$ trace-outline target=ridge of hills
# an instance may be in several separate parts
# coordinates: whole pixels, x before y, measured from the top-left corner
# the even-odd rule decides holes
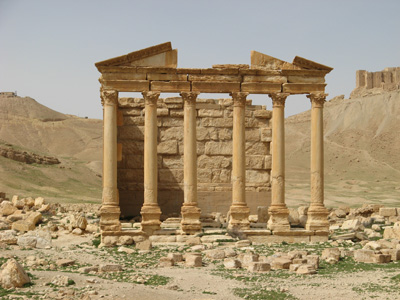
[[[342,204],[355,206],[364,203],[378,203],[388,205],[398,204],[400,199],[400,130],[400,90],[388,92],[379,91],[375,93],[348,99],[343,96],[336,97],[327,102],[324,107],[324,140],[325,190],[325,203],[329,206],[337,206]],[[286,142],[286,179],[287,197],[289,204],[309,203],[310,195],[310,145],[311,127],[310,110],[290,117],[285,120]]]
[[[43,165],[33,164],[29,165],[0,157],[0,190],[10,194],[15,194],[27,196],[41,196],[46,197],[51,201],[60,201],[77,202],[81,201],[100,202],[101,198],[102,134],[102,120],[80,118],[75,116],[62,114],[47,107],[28,97],[8,96],[0,95],[0,145],[5,145],[12,148],[37,154],[54,156],[61,161],[61,165]]]
[[[42,165],[27,165],[0,157],[0,191],[29,196],[41,196],[48,197],[50,201],[76,202],[80,201],[101,202],[102,120],[86,119],[60,113],[43,106],[31,98],[11,97],[0,96],[0,144],[11,144],[13,148],[57,157],[61,161],[61,165],[46,166]],[[388,205],[397,205],[400,198],[400,104],[400,90],[388,92],[380,91],[348,99],[338,96],[326,102],[324,112],[325,168],[325,202],[327,206],[337,206],[342,204],[356,206],[365,203],[378,203]],[[290,117],[285,120],[286,142],[286,196],[288,206],[309,205],[310,194],[310,110]]]

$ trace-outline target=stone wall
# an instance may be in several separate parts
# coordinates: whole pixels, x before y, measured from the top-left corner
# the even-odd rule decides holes
[[[232,118],[233,106],[232,99],[197,99],[197,139],[198,169],[198,201],[203,213],[217,211],[227,214],[231,202],[232,136]],[[143,201],[143,183],[144,179],[143,168],[144,126],[144,100],[139,98],[119,98],[118,143],[119,153],[118,161],[118,185],[122,215],[127,216],[134,216],[139,214]],[[183,199],[183,103],[180,97],[159,99],[157,112],[158,120],[158,201],[164,215],[170,215],[179,214]],[[249,99],[246,106],[246,191],[247,201],[252,213],[255,213],[257,205],[267,206],[270,202],[270,181],[271,159],[270,150],[271,134],[270,121],[272,113],[266,110],[265,106],[253,105]]]
[[[392,68],[386,68],[382,71],[376,72],[368,72],[364,70],[360,70],[356,71],[356,88],[366,88],[364,89],[380,88],[384,90],[390,90],[399,89],[400,85],[400,67],[394,67]]]

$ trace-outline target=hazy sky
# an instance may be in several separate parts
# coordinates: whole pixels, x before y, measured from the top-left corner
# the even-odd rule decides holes
[[[168,41],[178,50],[178,67],[197,67],[206,68],[219,63],[250,64],[250,50],[255,50],[290,62],[297,55],[335,68],[327,77],[329,98],[342,94],[348,97],[355,84],[355,70],[379,71],[387,67],[400,66],[400,1],[338,0],[234,1],[203,0],[159,1],[115,1],[0,0],[0,91],[17,91],[19,96],[29,96],[54,110],[83,117],[102,118],[102,111],[99,96],[99,74],[93,63]],[[306,96],[290,96],[285,107],[288,115],[309,109],[310,105]],[[268,96],[249,96],[258,104],[264,104],[271,108]]]

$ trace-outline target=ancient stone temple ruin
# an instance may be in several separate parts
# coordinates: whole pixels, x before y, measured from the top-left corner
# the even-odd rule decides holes
[[[325,75],[333,69],[297,56],[289,63],[255,51],[251,51],[251,65],[239,64],[214,65],[208,69],[190,68],[177,68],[177,52],[169,42],[96,63],[100,73],[101,95],[104,113],[103,194],[100,223],[103,243],[111,244],[130,236],[164,234],[161,229],[161,215],[175,214],[181,217],[180,228],[172,233],[182,237],[203,231],[202,213],[219,212],[230,217],[226,228],[240,233],[248,239],[259,242],[278,241],[316,241],[327,240],[328,234],[327,210],[324,205],[323,126],[323,106],[326,98],[325,89]],[[285,100],[292,94],[304,94],[311,100],[311,196],[307,222],[305,228],[291,229],[288,219],[289,211],[285,202],[285,173],[284,114]],[[250,225],[249,216],[259,206],[268,206],[269,224]],[[249,94],[266,94],[272,99],[273,107],[272,114],[265,106],[253,105],[247,98]],[[120,216],[133,216],[141,214],[141,229],[121,228]],[[228,94],[230,98],[214,99],[201,99],[200,93],[217,93]],[[144,99],[123,97],[124,92],[141,92]],[[161,93],[174,93],[180,96],[160,98]]]

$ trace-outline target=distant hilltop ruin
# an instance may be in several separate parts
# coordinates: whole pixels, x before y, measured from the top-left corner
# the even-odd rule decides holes
[[[0,92],[0,96],[7,97],[15,97],[17,96],[17,92]]]
[[[389,67],[391,68],[386,68],[382,71],[374,72],[368,72],[365,70],[360,70],[356,71],[356,87],[351,94],[351,97],[361,96],[365,96],[377,93],[384,91],[391,91],[400,89],[400,67]]]

